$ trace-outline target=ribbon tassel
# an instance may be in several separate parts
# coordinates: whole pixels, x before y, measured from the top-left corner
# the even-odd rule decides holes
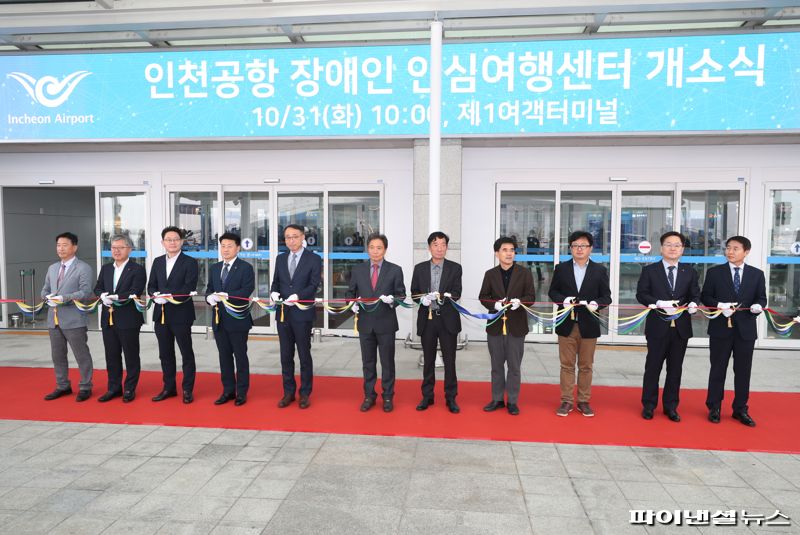
[[[161,305],[161,324],[164,325],[165,323],[165,305]]]
[[[108,313],[109,311],[109,325],[112,326],[114,325],[113,318],[113,309],[114,311],[113,305],[109,308]]]
[[[214,310],[215,308],[215,324],[219,324],[219,305],[215,305]]]
[[[281,304],[281,316],[280,321],[283,322],[285,321],[284,306],[285,305]]]
[[[57,310],[59,309],[57,308],[58,307],[54,308],[54,325],[57,326],[59,325],[58,314]]]
[[[432,320],[432,311],[431,307],[428,307],[428,320]]]
[[[358,334],[358,313],[354,314],[354,326],[353,330],[354,334]]]
[[[506,321],[507,319],[506,315],[504,314],[502,319],[503,319],[502,333],[504,336],[507,335]]]

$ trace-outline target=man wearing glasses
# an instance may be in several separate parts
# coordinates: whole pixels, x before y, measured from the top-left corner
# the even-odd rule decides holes
[[[106,402],[121,396],[124,403],[134,401],[140,373],[140,329],[144,321],[143,314],[136,308],[136,304],[133,300],[142,294],[147,281],[146,270],[142,265],[130,261],[129,256],[133,247],[131,239],[126,235],[116,235],[111,238],[111,255],[114,262],[102,265],[94,291],[102,300],[101,315],[101,324],[108,378],[108,391],[99,398],[98,402]],[[123,390],[123,377],[122,357],[124,351],[126,375]]]
[[[650,421],[658,404],[659,379],[665,359],[667,364],[666,378],[662,398],[663,413],[673,422],[680,422],[681,418],[677,411],[683,362],[689,338],[693,336],[690,314],[696,314],[700,291],[697,273],[692,267],[679,262],[684,250],[685,238],[679,232],[669,231],[660,237],[662,260],[644,267],[638,282],[636,296],[638,302],[652,309],[646,318],[645,331],[648,349],[643,380],[642,403],[642,417]],[[673,318],[680,306],[687,306],[687,312]]]
[[[593,243],[593,236],[585,231],[575,231],[568,236],[572,259],[556,266],[548,295],[552,301],[574,307],[563,322],[555,328],[558,335],[559,355],[561,366],[560,376],[561,396],[561,403],[556,412],[558,416],[566,417],[574,409],[573,396],[576,379],[576,359],[578,368],[577,377],[577,410],[586,417],[594,417],[594,412],[590,405],[593,361],[597,339],[601,335],[599,319],[592,313],[611,303],[611,296],[608,273],[605,268],[589,259]]]

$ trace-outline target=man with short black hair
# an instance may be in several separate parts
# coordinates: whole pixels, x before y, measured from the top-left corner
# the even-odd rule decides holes
[[[725,254],[728,262],[708,269],[700,298],[705,306],[721,309],[722,313],[708,323],[710,359],[711,363],[706,404],[709,410],[708,419],[713,423],[719,423],[726,375],[729,361],[733,356],[734,384],[735,394],[732,405],[733,418],[750,427],[756,426],[748,411],[749,389],[754,345],[758,335],[756,318],[767,304],[764,272],[743,262],[751,250],[751,241],[743,236],[731,236],[726,242]]]

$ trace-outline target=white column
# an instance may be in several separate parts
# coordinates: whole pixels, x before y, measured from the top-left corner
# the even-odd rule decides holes
[[[429,68],[430,78],[430,119],[429,142],[429,232],[440,230],[441,182],[440,172],[441,150],[441,92],[442,54],[442,23],[435,19],[431,24],[431,39]]]

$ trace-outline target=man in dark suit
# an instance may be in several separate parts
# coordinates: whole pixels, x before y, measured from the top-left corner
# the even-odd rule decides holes
[[[726,263],[709,269],[704,282],[701,298],[704,305],[721,309],[723,313],[709,321],[708,329],[711,366],[706,404],[709,410],[708,419],[713,423],[719,423],[721,405],[724,395],[724,386],[729,359],[733,356],[734,383],[733,418],[750,427],[757,425],[748,412],[749,389],[754,345],[758,335],[756,319],[767,303],[764,272],[743,262],[751,249],[751,240],[742,236],[732,236],[726,242]]]
[[[665,359],[667,363],[666,379],[663,394],[663,411],[672,422],[680,422],[680,417],[677,411],[683,362],[688,341],[693,335],[690,314],[697,313],[697,302],[701,299],[697,273],[691,266],[679,262],[684,250],[685,238],[679,232],[671,231],[660,236],[662,260],[644,267],[638,281],[636,297],[638,302],[652,309],[646,318],[645,331],[648,349],[643,380],[642,403],[642,418],[652,420],[654,411],[658,404],[659,378]],[[688,306],[687,314],[682,314],[673,320],[666,321],[660,310],[672,317],[680,306]]]
[[[171,226],[162,231],[162,241],[166,254],[154,259],[148,283],[148,294],[152,296],[155,302],[153,317],[163,375],[163,390],[151,400],[158,402],[177,395],[176,386],[176,356],[174,346],[176,342],[181,352],[183,377],[183,403],[192,403],[196,368],[191,336],[191,328],[195,318],[194,304],[190,295],[195,294],[198,281],[198,265],[196,260],[181,252],[184,238],[183,230],[177,227]],[[166,300],[173,295],[182,296],[175,298],[180,304],[173,304]]]
[[[278,403],[278,408],[285,408],[294,401],[297,388],[294,355],[296,346],[300,367],[300,395],[299,408],[304,409],[309,408],[313,382],[313,362],[311,352],[311,333],[316,311],[315,307],[311,306],[304,310],[297,305],[308,306],[314,301],[321,282],[322,259],[319,255],[302,247],[306,231],[301,225],[291,224],[284,228],[284,237],[288,252],[277,255],[274,276],[271,287],[271,297],[273,301],[284,301],[283,310],[276,314],[279,339],[283,384],[283,396]],[[307,303],[296,303],[303,300]]]
[[[571,305],[576,307],[570,314],[556,329],[559,343],[561,402],[556,412],[558,416],[567,416],[573,409],[573,394],[576,381],[576,360],[578,369],[577,378],[578,391],[577,398],[577,407],[579,412],[588,417],[594,416],[594,412],[590,405],[593,361],[597,339],[601,334],[599,320],[592,313],[612,303],[607,270],[602,266],[589,260],[593,244],[593,235],[584,231],[576,231],[569,235],[569,241],[572,259],[556,265],[548,295],[553,302],[562,303],[565,307]]]
[[[385,261],[384,257],[388,246],[388,239],[383,234],[371,234],[367,240],[368,262],[355,265],[352,269],[347,297],[351,299],[363,299],[369,301],[365,306],[371,310],[358,318],[358,330],[362,356],[365,398],[360,408],[363,413],[376,404],[377,357],[379,351],[381,364],[381,381],[384,412],[392,412],[395,377],[395,334],[399,328],[395,309],[396,305],[395,299],[402,301],[406,295],[402,269],[398,265]],[[358,314],[361,305],[357,301],[353,308],[354,313]]]
[[[111,254],[114,262],[102,265],[94,291],[102,299],[101,316],[101,324],[108,378],[108,390],[97,401],[106,402],[120,396],[126,404],[134,400],[140,374],[140,329],[144,321],[143,313],[138,310],[133,300],[143,294],[147,279],[145,267],[128,259],[134,244],[127,235],[116,235],[111,238]],[[123,351],[127,375],[123,385]]]
[[[510,308],[506,309],[502,317],[486,327],[487,339],[491,362],[492,400],[484,407],[484,411],[490,412],[506,406],[504,399],[507,391],[508,402],[507,409],[510,415],[519,415],[518,399],[521,382],[521,362],[523,357],[525,337],[529,331],[527,311],[520,307],[522,303],[532,303],[535,299],[535,290],[532,275],[529,269],[515,263],[516,242],[513,238],[501,237],[494,242],[494,251],[499,264],[485,273],[479,295],[480,302],[491,312],[502,310],[504,306],[510,303]]]
[[[432,232],[427,239],[431,259],[416,265],[413,272],[411,287],[411,293],[415,301],[420,303],[417,320],[417,331],[421,338],[423,350],[423,368],[422,399],[416,408],[421,411],[426,409],[434,403],[435,366],[437,343],[441,349],[444,366],[444,386],[446,405],[449,411],[456,414],[461,411],[455,400],[457,393],[456,358],[457,335],[461,330],[460,314],[446,299],[459,300],[462,289],[462,266],[445,258],[450,238],[442,232]]]
[[[246,305],[255,287],[255,272],[250,264],[238,258],[241,247],[241,236],[226,231],[219,239],[219,247],[222,260],[211,267],[206,292],[206,302],[215,308],[212,326],[218,350],[223,390],[222,395],[214,402],[218,406],[235,399],[235,406],[246,404],[249,387],[249,361],[247,353],[248,334],[253,324],[249,309],[239,312],[233,308],[233,314],[225,306],[223,302],[231,297],[244,299],[231,299],[229,304],[235,307]]]

